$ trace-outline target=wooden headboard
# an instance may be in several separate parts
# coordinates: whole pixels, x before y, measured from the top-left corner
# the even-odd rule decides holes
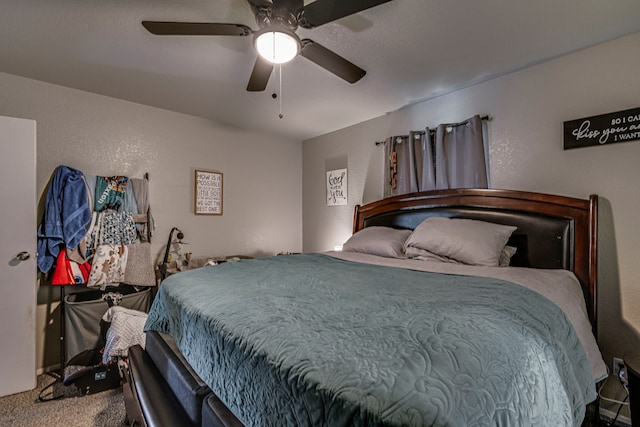
[[[591,195],[588,200],[555,195],[511,190],[481,189],[455,189],[415,193],[392,197],[355,208],[354,233],[368,226],[386,226],[413,229],[427,217],[436,216],[476,219],[518,227],[507,244],[519,248],[511,261],[512,266],[539,268],[566,269],[572,271],[580,281],[585,298],[589,317],[595,334],[597,326],[597,195]]]

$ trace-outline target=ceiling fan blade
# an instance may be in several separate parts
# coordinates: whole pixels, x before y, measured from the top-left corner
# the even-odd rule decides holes
[[[250,35],[254,32],[250,27],[240,24],[212,23],[180,22],[169,22],[147,21],[142,21],[142,25],[151,33],[157,35],[177,35],[200,36],[246,36]]]
[[[360,80],[366,73],[366,71],[321,45],[309,39],[305,39],[301,41],[302,47],[300,54],[304,57],[350,83],[354,83]]]
[[[295,15],[301,10],[303,9],[304,4],[304,0],[272,0],[272,4],[274,9],[285,9]]]
[[[374,7],[393,0],[351,0],[347,1],[343,0],[317,0],[304,7],[302,17],[299,24],[304,28],[313,28],[367,9]]]
[[[259,56],[257,56],[255,64],[247,87],[247,91],[255,92],[264,91],[266,87],[273,69],[273,64],[266,61]]]

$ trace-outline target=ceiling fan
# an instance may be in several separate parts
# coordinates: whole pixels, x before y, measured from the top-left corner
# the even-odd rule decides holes
[[[350,83],[355,83],[365,75],[366,71],[321,45],[309,39],[300,40],[295,32],[299,27],[310,29],[385,3],[392,0],[318,0],[305,6],[303,0],[247,0],[254,14],[259,31],[242,24],[222,23],[176,22],[143,21],[142,25],[151,33],[157,35],[222,36],[254,36],[254,44],[258,54],[246,91],[263,91],[266,87],[275,64],[284,63],[300,55]]]

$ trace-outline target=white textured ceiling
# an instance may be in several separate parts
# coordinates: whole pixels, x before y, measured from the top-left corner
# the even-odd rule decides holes
[[[555,57],[640,30],[640,0],[546,0],[524,1],[485,0],[396,0],[312,30],[298,29],[298,36],[319,42],[367,71],[367,76],[352,86],[300,56],[283,67],[281,100],[284,118],[278,119],[279,102],[272,99],[274,74],[265,92],[250,93],[245,90],[255,58],[250,37],[176,37],[151,35],[139,24],[143,20],[241,23],[257,29],[249,4],[241,0],[0,0],[0,71],[175,111],[216,120],[230,125],[272,133],[303,140],[373,118],[416,102],[440,95]]]

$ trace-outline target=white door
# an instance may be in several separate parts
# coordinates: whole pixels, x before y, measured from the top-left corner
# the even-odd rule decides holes
[[[36,303],[36,124],[34,120],[0,117],[0,298],[0,396],[11,394],[36,388],[36,362],[35,337]]]

